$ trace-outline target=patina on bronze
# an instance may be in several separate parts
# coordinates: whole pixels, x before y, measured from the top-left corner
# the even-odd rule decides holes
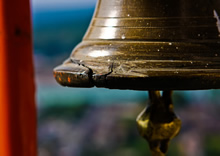
[[[92,20],[87,32],[82,41],[73,51],[70,57],[61,65],[54,69],[54,75],[58,83],[64,86],[77,87],[102,87],[115,89],[151,90],[157,95],[159,94],[154,90],[188,90],[211,89],[220,89],[220,1],[219,0],[98,0],[97,6]],[[163,101],[161,96],[156,96],[159,101]],[[166,102],[159,102],[164,104],[163,108],[167,107]],[[152,124],[156,121],[152,119]],[[172,136],[177,135],[175,132]],[[144,120],[142,117],[138,119]],[[146,128],[143,125],[142,129]]]
[[[55,79],[61,84],[65,86],[80,87],[102,87],[120,89],[151,90],[165,90],[167,89],[174,90],[209,89],[220,88],[220,40],[219,36],[220,32],[220,19],[219,21],[220,7],[219,0],[118,0],[99,0],[90,26],[83,40],[73,51],[69,59],[62,65],[54,69]]]

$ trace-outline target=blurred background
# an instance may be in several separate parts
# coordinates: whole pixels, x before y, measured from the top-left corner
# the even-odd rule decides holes
[[[136,117],[148,103],[148,94],[144,91],[126,91],[102,89],[94,88],[90,89],[68,88],[59,86],[54,80],[52,71],[54,67],[62,63],[70,54],[72,50],[81,40],[90,22],[96,4],[96,0],[32,0],[33,27],[34,37],[34,54],[36,81],[37,93],[36,92],[38,113],[38,146],[39,156],[123,156],[144,156],[149,155],[149,149],[147,143],[138,134],[135,121]],[[173,96],[175,105],[176,112],[182,120],[183,124],[180,135],[172,141],[168,156],[220,156],[220,90],[211,90],[209,91],[188,91],[184,92],[176,91]]]

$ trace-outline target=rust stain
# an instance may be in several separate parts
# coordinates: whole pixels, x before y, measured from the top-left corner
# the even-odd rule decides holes
[[[70,77],[68,77],[68,81],[70,84],[71,80]]]

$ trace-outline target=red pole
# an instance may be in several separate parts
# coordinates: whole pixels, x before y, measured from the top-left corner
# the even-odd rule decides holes
[[[36,111],[34,97],[35,90],[34,85],[34,80],[32,56],[32,41],[30,8],[30,4],[29,0],[0,0],[0,156],[36,156]]]

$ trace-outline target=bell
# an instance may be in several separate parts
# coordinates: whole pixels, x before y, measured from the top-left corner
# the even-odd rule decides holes
[[[82,42],[74,49],[69,59],[60,66],[54,69],[54,75],[57,81],[63,86],[80,87],[102,87],[114,89],[153,90],[184,90],[207,89],[213,89],[220,88],[220,21],[219,17],[220,13],[220,4],[219,0],[153,0],[99,0],[92,20],[88,30],[84,37]]]
[[[102,87],[116,89],[149,90],[150,104],[137,118],[137,124],[139,132],[149,143],[153,156],[164,156],[168,150],[169,141],[180,132],[181,122],[175,114],[173,110],[173,105],[171,97],[172,90],[187,90],[216,89],[220,88],[220,0],[114,0],[98,0],[97,6],[92,20],[87,32],[84,37],[82,42],[74,49],[70,57],[61,65],[54,69],[54,76],[59,84],[64,86],[77,87]],[[162,96],[159,90],[164,90]]]

